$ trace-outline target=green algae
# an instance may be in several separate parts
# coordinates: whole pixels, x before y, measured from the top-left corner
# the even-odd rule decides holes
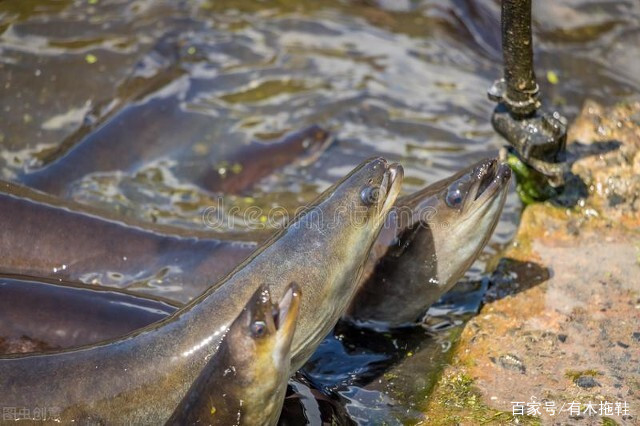
[[[427,413],[428,418],[427,425],[446,426],[454,424],[507,425],[516,424],[530,426],[537,426],[542,424],[538,417],[527,415],[515,415],[511,412],[499,410],[489,407],[483,400],[482,394],[474,385],[474,379],[464,372],[442,373],[447,364],[443,363],[440,368],[431,371],[432,385],[424,394],[427,402],[424,407],[423,412]],[[463,328],[461,326],[455,337],[451,339],[454,345],[449,352],[447,363],[451,364],[458,345]],[[474,362],[470,359],[459,359],[455,362],[462,367]]]
[[[516,180],[516,191],[520,199],[526,206],[536,202],[545,201],[558,195],[557,191],[549,185],[546,177],[527,165],[516,155],[510,153],[507,157],[507,163],[514,173]]]
[[[436,416],[429,416],[429,424],[438,425],[465,424],[499,425],[516,424],[536,426],[542,424],[538,417],[526,415],[515,415],[510,412],[493,409],[483,402],[481,393],[474,386],[474,379],[463,373],[455,373],[442,378],[429,406],[428,412]]]
[[[308,85],[303,82],[294,80],[271,80],[260,83],[254,87],[250,87],[244,90],[220,96],[221,99],[229,103],[240,104],[260,102],[284,94],[292,94],[302,92],[309,89]]]
[[[586,369],[588,370],[567,370],[565,373],[565,377],[569,378],[570,379],[575,383],[580,377],[584,376],[588,376],[595,377],[600,375],[601,373],[599,371],[591,369]]]

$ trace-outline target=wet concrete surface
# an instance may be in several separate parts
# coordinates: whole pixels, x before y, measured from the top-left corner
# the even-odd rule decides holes
[[[582,154],[573,158],[572,172],[586,185],[589,195],[572,208],[563,208],[552,202],[531,205],[525,209],[516,238],[503,254],[491,279],[491,285],[480,313],[466,324],[452,358],[424,407],[425,424],[565,424],[587,425],[614,424],[640,425],[640,246],[638,165],[640,161],[640,102],[628,101],[609,109],[588,101],[570,132],[570,151]],[[615,144],[615,149],[594,153],[604,142]]]

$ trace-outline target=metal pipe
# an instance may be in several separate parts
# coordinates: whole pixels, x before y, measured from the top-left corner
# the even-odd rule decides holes
[[[531,115],[541,106],[538,97],[539,88],[536,82],[533,64],[533,46],[532,42],[531,13],[532,4],[530,0],[502,0],[502,35],[504,70],[504,77],[506,85],[503,100],[511,112],[516,115],[523,116]]]

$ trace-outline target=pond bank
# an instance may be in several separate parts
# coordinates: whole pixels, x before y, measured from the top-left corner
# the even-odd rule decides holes
[[[445,369],[424,409],[427,424],[638,424],[640,417],[640,100],[606,108],[588,101],[569,132],[569,150],[575,182],[582,182],[588,197],[562,196],[550,202],[527,206],[514,242],[500,256],[484,306],[466,325],[455,349],[451,364]]]

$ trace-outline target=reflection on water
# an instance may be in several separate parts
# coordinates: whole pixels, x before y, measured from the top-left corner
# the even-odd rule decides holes
[[[486,156],[494,156],[501,143],[488,124],[493,105],[484,93],[500,72],[499,3],[491,0],[362,0],[340,1],[281,0],[272,2],[196,0],[171,1],[147,0],[7,0],[0,2],[0,82],[2,86],[0,132],[2,177],[29,182],[29,176],[49,165],[75,170],[58,188],[61,195],[151,221],[201,228],[201,211],[217,202],[217,196],[192,183],[199,172],[220,167],[219,158],[254,140],[270,140],[314,123],[331,130],[337,139],[311,166],[287,166],[239,195],[225,195],[225,206],[280,206],[293,211],[368,156],[383,155],[404,165],[407,177],[404,189],[407,193],[444,177]],[[545,100],[572,118],[587,96],[608,104],[640,90],[640,4],[636,1],[542,0],[534,2],[537,71]],[[483,261],[512,237],[520,207],[514,196],[510,196],[501,222],[487,251],[466,277],[477,281],[483,273]],[[348,399],[347,410],[354,419],[372,397],[368,385],[334,378],[332,394]],[[465,305],[461,296],[445,313]],[[360,374],[344,366],[337,369],[339,374]],[[311,374],[309,379],[321,387],[329,385]],[[236,219],[233,231],[248,232]],[[340,355],[341,362],[360,355]]]

